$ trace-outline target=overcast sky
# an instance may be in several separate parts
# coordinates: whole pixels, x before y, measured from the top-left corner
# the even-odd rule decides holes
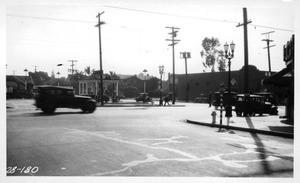
[[[205,70],[202,63],[204,60],[200,55],[202,40],[206,37],[214,37],[219,39],[221,44],[221,50],[224,43],[233,41],[236,45],[235,58],[232,59],[232,70],[239,70],[244,65],[244,46],[243,27],[235,27],[243,21],[243,7],[247,7],[248,19],[252,21],[248,26],[249,52],[249,64],[255,65],[260,70],[268,71],[268,61],[266,43],[261,40],[267,38],[261,33],[276,31],[269,36],[275,46],[270,49],[271,55],[271,65],[272,71],[279,71],[286,65],[283,61],[283,46],[291,37],[295,29],[295,3],[290,0],[262,0],[242,1],[234,0],[230,1],[216,0],[161,0],[157,1],[151,0],[136,1],[132,0],[73,0],[47,1],[39,0],[35,1],[27,0],[17,2],[11,1],[6,4],[6,62],[7,66],[6,74],[24,75],[24,69],[41,71],[61,73],[60,77],[66,77],[71,64],[68,60],[76,60],[75,69],[82,71],[88,66],[99,71],[99,45],[98,28],[94,27],[97,23],[96,15],[100,12],[105,11],[101,16],[101,20],[107,23],[101,27],[103,68],[104,72],[114,71],[118,74],[138,74],[147,69],[149,75],[159,76],[158,65],[164,65],[166,73],[172,72],[172,50],[165,39],[170,39],[168,25],[180,28],[177,38],[181,40],[175,47],[176,74],[185,74],[184,62],[179,53],[185,51],[191,52],[192,59],[188,59],[188,73],[199,73]],[[59,68],[57,64],[64,64]]]

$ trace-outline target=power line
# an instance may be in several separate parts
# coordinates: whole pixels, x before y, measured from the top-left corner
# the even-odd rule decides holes
[[[271,29],[276,30],[286,31],[290,32],[294,32],[294,30],[286,29],[271,27],[267,26],[263,26],[254,24],[250,24],[250,26],[258,27]]]
[[[57,18],[41,17],[34,16],[18,15],[12,14],[8,14],[5,16],[16,17],[22,18],[37,19],[45,20],[58,21],[70,22],[85,23],[95,23],[91,21],[81,20],[67,19]]]
[[[135,11],[138,12],[154,14],[168,16],[179,17],[184,18],[195,19],[211,21],[223,22],[234,23],[239,23],[235,21],[226,20],[216,19],[205,18],[199,17],[188,16],[172,14],[164,13],[149,11],[135,9],[119,7],[116,6],[104,5],[106,7],[125,10],[131,11]]]
[[[156,12],[152,11],[148,11],[135,9],[121,7],[106,5],[104,5],[105,7],[118,9],[137,12],[153,14],[167,16],[177,17],[191,19],[201,20],[218,22],[227,23],[234,23],[234,24],[238,23],[237,21],[227,20],[217,19],[213,19],[200,17],[188,16],[172,14]],[[7,14],[7,16],[14,17],[26,18],[33,19],[37,19],[55,21],[73,22],[78,23],[93,23],[95,22],[84,20],[65,19],[59,18],[40,17],[32,16],[21,15],[11,14]],[[264,28],[266,28],[276,30],[291,32],[294,32],[294,30],[281,28],[268,26],[253,24],[249,26]],[[121,28],[129,29],[130,28],[119,26]]]
[[[146,13],[161,15],[168,16],[179,17],[184,18],[195,19],[208,21],[212,21],[226,23],[233,23],[235,24],[240,22],[230,20],[214,19],[198,17],[188,16],[172,14],[162,13],[150,11],[141,10],[128,8],[120,7],[116,6],[104,5],[105,7],[119,9],[130,11],[132,11]],[[278,30],[292,32],[294,32],[294,30],[286,29],[275,27],[266,26],[254,24],[253,24],[249,26],[258,27],[271,29]]]

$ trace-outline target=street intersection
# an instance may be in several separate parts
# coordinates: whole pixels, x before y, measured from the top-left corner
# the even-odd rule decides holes
[[[294,178],[294,139],[245,132],[236,130],[226,130],[220,131],[215,128],[187,123],[185,119],[209,119],[212,109],[206,104],[183,103],[177,107],[173,106],[160,107],[156,106],[108,107],[98,107],[93,114],[83,113],[77,109],[59,109],[52,115],[47,115],[34,108],[32,100],[21,101],[15,99],[7,110],[7,176],[122,176],[181,177],[281,177]]]

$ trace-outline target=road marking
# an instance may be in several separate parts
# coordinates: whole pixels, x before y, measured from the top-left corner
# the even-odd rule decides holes
[[[164,142],[159,142],[151,144],[151,145],[155,145],[153,146],[158,145],[172,143],[183,143],[182,141],[174,140],[176,139],[189,138],[185,136],[174,136],[170,138],[158,138],[142,139],[137,140],[140,141],[166,141]]]
[[[136,142],[133,142],[107,136],[107,134],[114,134],[116,133],[98,132],[93,132],[85,131],[74,129],[69,129],[70,131],[66,133],[78,133],[76,134],[82,133],[114,141],[126,144],[143,147],[158,150],[163,150],[171,152],[182,155],[185,158],[171,158],[161,159],[157,158],[152,154],[146,154],[146,160],[134,160],[130,162],[121,164],[125,167],[118,170],[114,170],[110,171],[92,174],[92,176],[96,176],[111,175],[124,172],[128,170],[133,167],[137,166],[141,164],[155,162],[175,161],[184,162],[198,162],[208,160],[212,160],[220,162],[226,166],[237,168],[245,168],[249,166],[240,163],[263,162],[270,161],[274,161],[280,159],[280,158],[270,155],[264,159],[246,160],[230,160],[222,159],[222,156],[229,156],[233,155],[235,156],[239,154],[246,154],[250,153],[257,154],[261,153],[254,150],[249,149],[243,152],[235,152],[224,154],[217,154],[217,155],[200,158],[189,153],[182,151],[170,148],[164,147],[155,147]],[[183,136],[174,136],[170,138],[160,138],[159,140],[167,140],[167,142],[170,142],[170,139],[187,138]],[[139,139],[142,140],[150,140],[148,139]],[[158,139],[149,139],[152,140],[156,140]]]
[[[109,137],[99,132],[93,132],[85,131],[74,129],[68,129],[71,131],[67,133],[83,133],[102,138],[111,140],[122,143],[138,146],[149,148],[151,149],[164,150],[172,152],[179,154],[188,158],[195,159],[197,159],[197,157],[188,153],[178,150],[165,147],[154,147],[147,145],[135,142],[128,141],[119,139],[113,137]]]
[[[100,176],[111,175],[124,172],[131,169],[133,167],[137,166],[141,164],[155,162],[177,161],[182,162],[198,162],[208,160],[212,160],[220,162],[227,166],[235,168],[247,168],[248,166],[240,163],[264,162],[269,161],[274,161],[279,159],[281,159],[273,156],[269,156],[269,157],[265,159],[249,160],[225,160],[220,157],[222,156],[229,155],[244,154],[244,152],[238,153],[240,152],[232,152],[234,153],[222,154],[218,154],[218,155],[201,158],[193,159],[182,158],[162,159],[157,158],[152,154],[147,154],[145,160],[135,160],[127,163],[123,163],[122,166],[126,166],[125,167],[118,170],[115,170],[104,172],[92,174],[91,176]],[[256,153],[258,152],[251,151],[247,151],[247,153],[251,152],[252,153]]]

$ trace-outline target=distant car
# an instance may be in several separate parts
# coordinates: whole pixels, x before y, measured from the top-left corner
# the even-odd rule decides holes
[[[151,102],[152,100],[152,99],[149,95],[148,93],[141,93],[138,95],[139,96],[135,98],[136,102],[143,101],[144,103],[147,102]]]
[[[55,86],[40,86],[37,90],[37,94],[35,97],[35,106],[43,111],[43,112],[48,113],[53,113],[56,109],[57,108],[77,108],[81,109],[85,112],[89,112],[91,113],[95,111],[96,107],[96,101],[91,98],[92,97],[75,95],[73,89]]]
[[[241,115],[248,116],[254,116],[257,114],[261,115],[264,114],[277,115],[278,113],[277,107],[272,105],[270,102],[266,101],[266,97],[258,95],[240,94],[238,94],[235,108],[236,114],[238,116],[243,116]]]
[[[206,98],[204,94],[200,94],[200,96],[195,98],[194,101],[196,103],[208,103],[208,99],[207,96]]]
[[[104,94],[103,95],[103,100],[105,103],[109,103],[108,102],[110,99],[108,95]],[[97,102],[101,102],[101,97],[99,93],[99,96],[97,100]]]

